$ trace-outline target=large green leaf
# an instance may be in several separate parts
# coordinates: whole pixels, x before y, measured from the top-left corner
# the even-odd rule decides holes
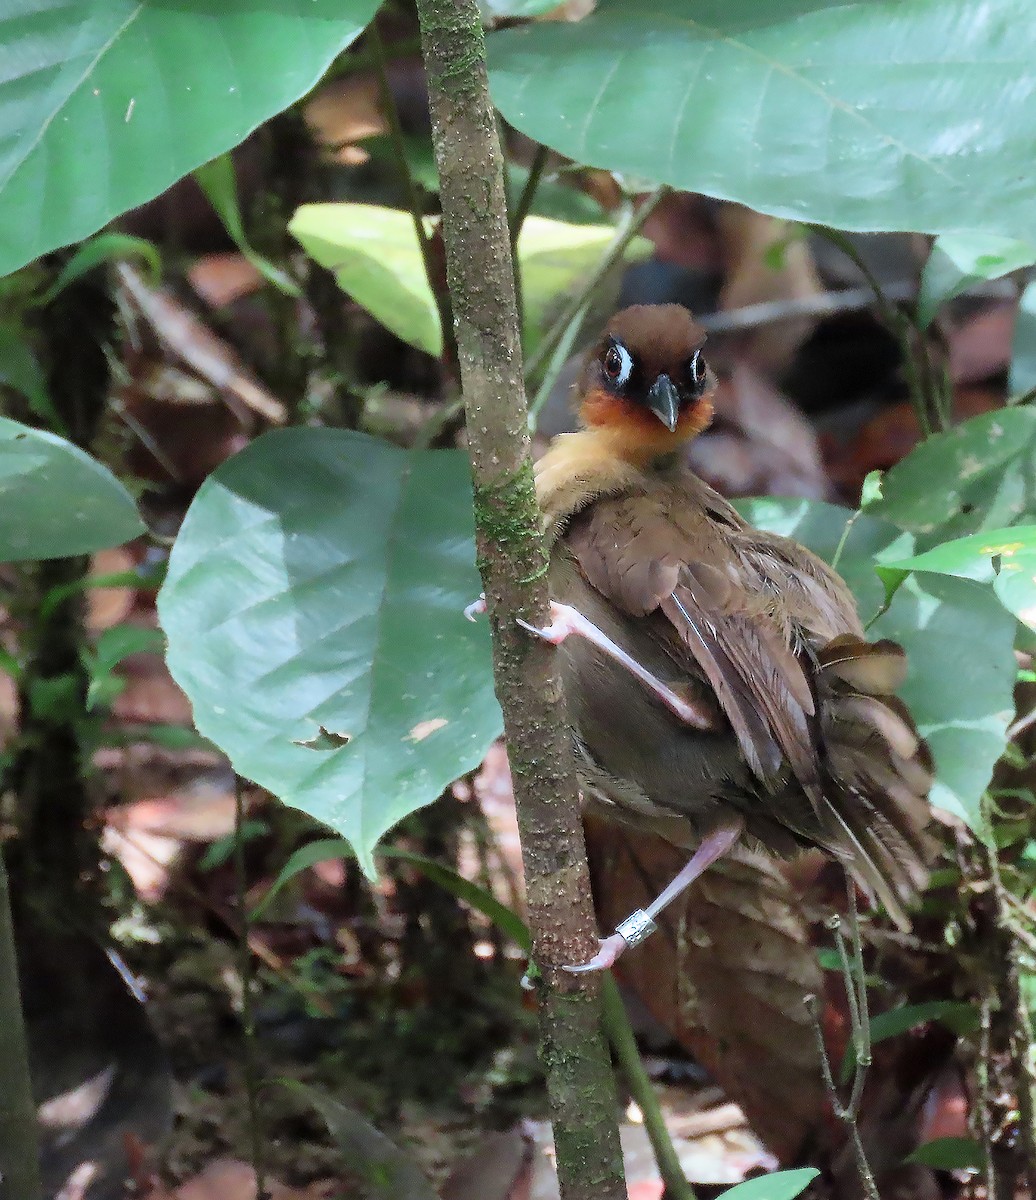
[[[987,529],[999,529],[1036,518],[1036,408],[1021,407],[982,414],[948,431],[928,438],[883,477],[881,498],[868,507],[867,511],[916,533],[919,549]]]
[[[1032,629],[1036,629],[1036,524],[1000,530],[994,530],[942,543],[921,554],[886,564],[901,570],[926,571],[992,583],[995,592],[1007,609]]]
[[[908,678],[901,693],[936,758],[937,778],[930,797],[934,804],[962,818],[978,834],[986,831],[980,803],[996,762],[1006,743],[1005,732],[1013,713],[1015,621],[986,586],[967,580],[925,575],[909,577],[896,592],[889,608],[870,627],[871,636],[892,638],[902,644],[908,655]],[[846,536],[846,524],[853,514],[836,506],[811,501],[775,499],[739,501],[738,508],[756,525],[794,538],[831,563],[842,546],[836,564],[853,591],[864,620],[873,614],[885,590],[874,574],[875,558],[900,560],[910,553],[911,539],[888,524],[863,513],[855,518]],[[981,653],[976,650],[976,636],[981,634]]]
[[[0,417],[0,562],[29,561],[77,555],[121,544],[141,534],[145,528],[130,494],[105,466],[71,443],[55,435]]]
[[[469,475],[465,455],[454,451],[404,451],[357,433],[322,428],[269,432],[218,469],[202,486],[174,546],[158,609],[169,642],[169,667],[192,701],[198,730],[225,750],[238,770],[348,838],[367,872],[373,872],[372,851],[379,837],[406,814],[435,799],[452,780],[478,764],[502,723],[492,689],[487,629],[464,620],[461,609],[480,589],[475,569]]]
[[[239,143],[256,127],[309,91],[336,55],[358,35],[376,11],[377,0],[262,0],[261,4],[203,0],[5,0],[0,15],[0,276],[47,251],[83,238],[126,209],[149,200],[185,174]]]
[[[983,231],[1030,239],[1035,235],[1029,167],[1036,147],[1036,27],[1028,0],[874,0],[850,4],[808,0],[606,0],[581,23],[526,26],[490,35],[492,93],[505,118],[521,131],[583,163],[745,203],[759,211],[859,230]]]

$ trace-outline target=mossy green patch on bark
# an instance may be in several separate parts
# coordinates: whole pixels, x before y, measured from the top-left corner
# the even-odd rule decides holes
[[[536,499],[534,473],[530,463],[526,460],[516,472],[493,481],[490,485],[474,485],[474,511],[476,528],[480,536],[495,545],[511,547],[539,544],[541,535],[539,506]],[[546,568],[546,558],[541,552],[542,568],[538,563],[534,568],[536,579]]]

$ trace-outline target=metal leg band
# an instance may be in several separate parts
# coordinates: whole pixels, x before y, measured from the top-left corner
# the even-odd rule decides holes
[[[657,925],[651,917],[643,910],[637,910],[626,918],[616,927],[616,931],[626,942],[631,947],[635,947],[644,941],[657,929]]]

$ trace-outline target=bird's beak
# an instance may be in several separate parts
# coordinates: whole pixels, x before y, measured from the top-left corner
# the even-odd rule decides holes
[[[680,399],[676,388],[667,374],[663,373],[656,378],[649,391],[647,398],[649,408],[671,432],[675,431],[680,412]]]

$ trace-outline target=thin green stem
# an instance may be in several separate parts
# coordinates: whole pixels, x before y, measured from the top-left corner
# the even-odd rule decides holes
[[[389,139],[399,178],[404,190],[414,226],[428,283],[436,305],[441,325],[445,357],[449,361],[456,361],[452,316],[437,268],[430,238],[424,222],[424,207],[407,158],[403,132],[388,76],[385,49],[375,21],[367,29],[377,73],[383,112],[389,127]]]
[[[589,301],[575,316],[569,324],[555,350],[545,370],[529,407],[530,417],[534,426],[539,413],[551,395],[585,320],[589,307]]]
[[[668,1200],[696,1200],[694,1190],[686,1178],[667,1127],[653,1086],[644,1068],[617,985],[610,975],[602,977],[602,1021],[606,1035],[632,1094],[643,1115],[645,1128],[653,1149]]]
[[[927,438],[933,431],[933,414],[939,427],[943,427],[940,412],[941,406],[930,378],[931,367],[927,344],[924,336],[901,308],[888,298],[880,282],[852,242],[842,231],[821,225],[811,225],[812,229],[841,250],[856,266],[873,292],[880,311],[899,346],[910,397],[923,437]]]
[[[614,236],[594,269],[587,278],[583,286],[564,308],[549,330],[527,366],[525,377],[527,381],[536,379],[549,361],[571,325],[588,304],[602,283],[621,260],[629,244],[642,228],[651,214],[670,189],[665,184],[652,192],[639,207],[630,206],[616,228]]]
[[[518,242],[524,222],[529,213],[549,155],[547,147],[538,145],[533,158],[525,184],[513,209],[509,216],[509,234],[512,250],[512,254],[516,254]]]
[[[242,991],[242,1020],[244,1037],[243,1062],[252,1164],[256,1179],[256,1200],[270,1200],[265,1187],[265,1158],[261,1125],[260,1098],[260,1082],[256,1050],[256,1034],[253,998],[254,975],[249,940],[250,916],[247,901],[247,881],[244,854],[243,828],[245,815],[242,783],[239,777],[235,777],[234,872],[239,924],[239,969]]]

